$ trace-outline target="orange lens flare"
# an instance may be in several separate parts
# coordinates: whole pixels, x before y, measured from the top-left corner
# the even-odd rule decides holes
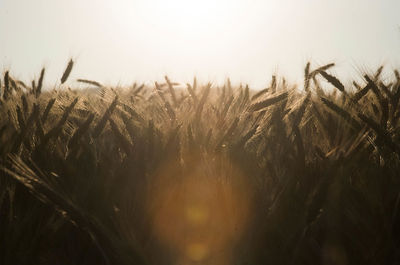
[[[225,253],[225,260],[229,259],[229,255],[236,241],[244,230],[249,219],[251,203],[251,194],[247,180],[233,164],[221,158],[214,158],[208,160],[200,159],[194,163],[194,167],[182,177],[177,177],[176,170],[172,165],[168,165],[159,171],[154,181],[154,185],[148,192],[148,208],[152,223],[154,233],[162,244],[173,250],[176,255],[176,259],[187,263],[196,262],[203,262],[214,264],[213,259],[221,259],[220,253]]]

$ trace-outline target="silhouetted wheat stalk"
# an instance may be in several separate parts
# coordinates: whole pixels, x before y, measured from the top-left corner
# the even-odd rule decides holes
[[[99,88],[103,87],[99,82],[85,79],[77,79],[78,82],[92,85],[97,87],[101,87]]]
[[[60,80],[62,85],[63,84],[67,81],[67,80],[72,70],[74,63],[72,59],[69,60],[71,61],[69,61],[67,66]]]
[[[45,69],[44,67],[41,71],[37,86],[36,87],[34,93],[35,91],[35,96],[38,98],[42,91],[44,77],[45,73]]]

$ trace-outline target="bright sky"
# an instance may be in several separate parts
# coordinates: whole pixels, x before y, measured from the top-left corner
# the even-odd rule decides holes
[[[383,62],[389,70],[400,67],[400,0],[176,0],[0,0],[0,70],[10,69],[14,75],[26,81],[38,75],[42,66],[47,67],[46,84],[54,85],[61,76],[70,57],[77,61],[71,78],[86,78],[109,84],[127,84],[134,81],[161,80],[166,73],[172,80],[186,82],[196,75],[202,80],[210,80],[220,84],[229,76],[234,83],[243,82],[259,89],[267,85],[272,74],[284,75],[293,81],[301,80],[305,63],[310,59],[315,65],[336,62],[335,73],[343,77],[356,73],[359,69],[376,68]]]

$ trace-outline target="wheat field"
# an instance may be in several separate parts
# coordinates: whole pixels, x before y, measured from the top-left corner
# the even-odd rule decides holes
[[[165,77],[165,82],[149,86],[137,84],[124,88],[107,87],[95,81],[83,79],[68,80],[74,63],[71,59],[57,86],[43,89],[44,68],[37,79],[28,84],[14,78],[9,71],[5,71],[0,89],[0,264],[127,264],[216,264],[400,264],[400,105],[400,73],[396,71],[388,78],[382,78],[383,67],[379,67],[374,74],[365,74],[362,82],[346,85],[329,72],[334,64],[314,68],[309,62],[305,67],[303,85],[293,85],[274,75],[268,88],[256,92],[247,86],[232,86],[229,80],[222,87],[194,82],[183,86]],[[87,86],[83,89],[73,89],[75,80]]]

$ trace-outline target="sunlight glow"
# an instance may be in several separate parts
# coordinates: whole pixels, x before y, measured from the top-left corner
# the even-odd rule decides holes
[[[130,85],[134,82],[154,82],[166,75],[178,82],[187,83],[196,75],[201,83],[211,82],[222,85],[228,76],[235,86],[241,82],[249,84],[251,88],[261,89],[268,85],[272,74],[283,76],[289,81],[303,81],[303,68],[309,59],[317,66],[335,62],[338,75],[344,78],[354,74],[354,66],[361,65],[373,68],[383,63],[389,67],[398,68],[400,40],[398,26],[400,1],[392,0],[384,1],[372,0],[366,5],[364,0],[345,1],[293,0],[145,0],[68,0],[1,0],[0,8],[0,67],[11,70],[17,78],[29,82],[46,65],[45,84],[52,85],[58,81],[70,57],[75,58],[76,63],[70,79],[87,78],[105,84]]]
[[[223,9],[225,3],[222,1],[205,0],[201,1],[189,0],[174,0],[170,1],[158,0],[156,4],[158,8],[155,10],[157,17],[163,17],[163,14],[167,14],[166,19],[158,22],[164,23],[166,28],[177,29],[183,34],[189,34],[195,32],[203,34],[210,30],[212,26],[225,19],[226,14]]]
[[[150,19],[150,24],[165,30],[169,33],[176,33],[184,35],[188,34],[190,35],[197,34],[204,35],[213,30],[218,25],[226,28],[230,18],[237,13],[237,3],[236,5],[237,0],[230,1],[226,0],[204,0],[200,1],[196,0],[154,0],[152,1],[142,2],[140,8],[148,12],[147,13],[145,18]],[[132,11],[139,6],[133,1],[125,1],[125,5],[122,5],[123,9],[119,12],[118,16],[125,16],[124,24],[133,26],[139,22],[135,18],[131,16]]]

